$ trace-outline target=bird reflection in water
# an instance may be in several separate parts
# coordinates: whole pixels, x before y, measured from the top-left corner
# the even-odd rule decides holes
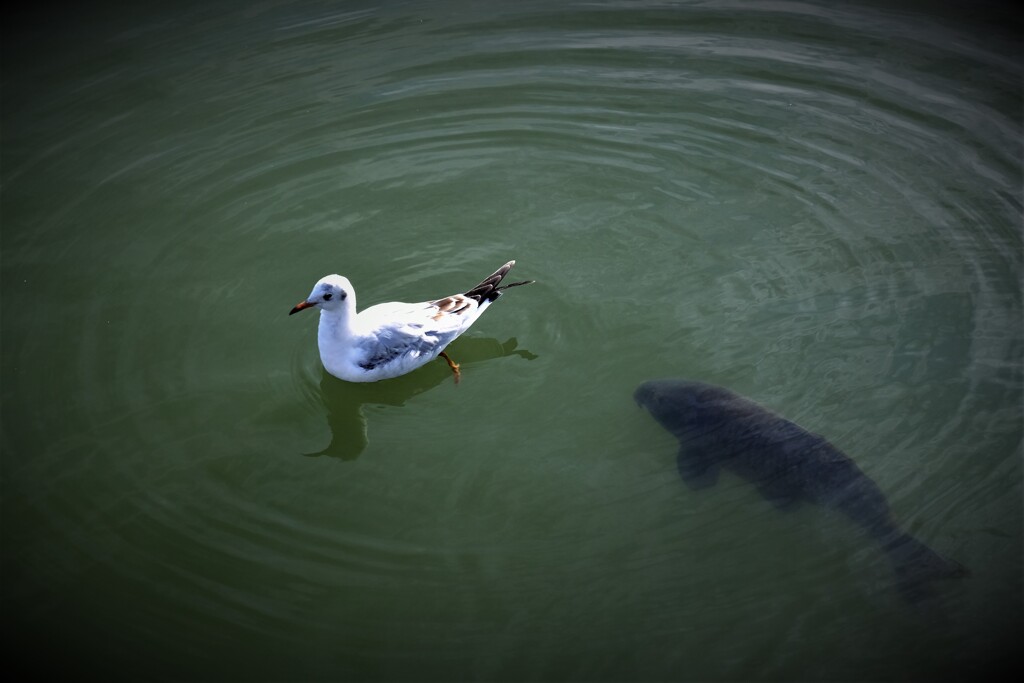
[[[364,405],[402,406],[408,400],[445,382],[451,382],[452,373],[444,362],[437,361],[415,372],[388,380],[371,383],[355,383],[338,380],[324,371],[320,382],[321,398],[326,409],[331,438],[329,445],[319,452],[304,454],[308,457],[327,456],[347,461],[356,459],[368,445],[367,422],[363,410]],[[492,338],[461,338],[451,345],[452,351],[457,356],[463,369],[482,361],[509,356],[518,356],[530,361],[538,357],[531,352],[518,348],[518,341],[514,337],[502,342]],[[472,382],[472,372],[462,380]]]

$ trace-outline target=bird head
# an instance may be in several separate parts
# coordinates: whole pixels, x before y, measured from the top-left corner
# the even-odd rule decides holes
[[[326,311],[334,311],[342,309],[350,297],[354,296],[351,284],[346,277],[335,274],[322,277],[313,288],[310,294],[305,300],[301,301],[290,311],[289,315],[316,306]]]

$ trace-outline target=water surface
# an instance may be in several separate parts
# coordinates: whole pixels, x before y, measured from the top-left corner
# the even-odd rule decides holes
[[[1021,25],[998,5],[848,2],[707,2],[225,2],[27,12],[4,25],[2,69],[2,599],[8,657],[39,672],[135,679],[238,680],[931,680],[982,675],[1016,656],[1022,632]],[[901,602],[884,557],[843,520],[809,508],[781,516],[738,478],[696,494],[677,479],[674,441],[630,400],[640,381],[671,375],[725,384],[829,438],[877,482],[908,531],[972,569],[972,579],[945,585],[926,612]],[[516,276],[538,284],[508,292],[450,352],[464,367],[459,387],[442,362],[390,383],[352,387],[324,374],[315,349],[315,314],[286,315],[322,274],[341,272],[353,281],[361,304],[433,298],[465,290],[512,257]]]

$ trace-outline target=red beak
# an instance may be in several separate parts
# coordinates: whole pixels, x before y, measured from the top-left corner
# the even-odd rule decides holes
[[[289,315],[291,315],[302,310],[315,306],[317,302],[301,301],[290,311]]]

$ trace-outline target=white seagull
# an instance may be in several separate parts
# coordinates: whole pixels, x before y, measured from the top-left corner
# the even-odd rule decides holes
[[[320,307],[318,343],[321,360],[326,370],[335,377],[352,382],[372,382],[404,375],[440,356],[444,358],[454,373],[457,383],[460,377],[459,366],[443,351],[451,342],[468,329],[487,308],[508,288],[533,283],[524,281],[498,286],[515,264],[514,260],[509,262],[467,292],[421,303],[390,302],[376,305],[357,313],[354,289],[348,279],[337,274],[327,275],[318,281],[307,299],[298,303],[288,315],[313,307]]]

